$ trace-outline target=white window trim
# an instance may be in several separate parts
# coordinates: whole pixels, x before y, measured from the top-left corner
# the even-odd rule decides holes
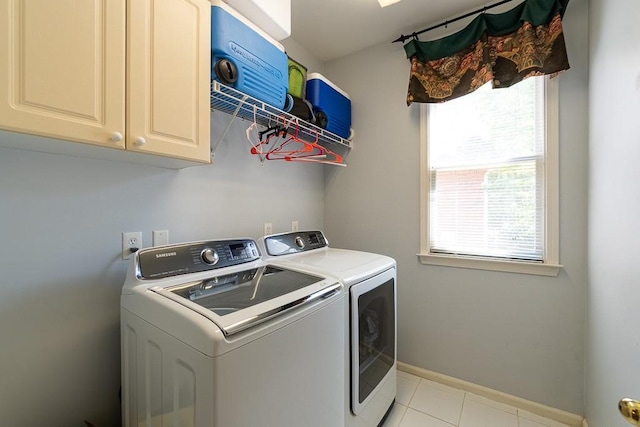
[[[548,79],[545,86],[546,101],[545,106],[545,196],[545,231],[544,262],[507,261],[489,258],[430,253],[429,237],[429,213],[430,183],[431,175],[428,166],[428,106],[423,103],[420,107],[420,227],[421,228],[419,257],[422,264],[486,270],[548,276],[557,276],[562,265],[559,264],[559,167],[558,144],[559,137],[558,78]]]

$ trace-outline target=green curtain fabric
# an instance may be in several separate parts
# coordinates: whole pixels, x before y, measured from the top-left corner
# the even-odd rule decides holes
[[[562,27],[562,18],[569,0],[527,0],[512,9],[500,14],[481,13],[461,31],[441,39],[423,42],[411,39],[404,47],[411,66],[407,105],[414,102],[427,103],[443,102],[472,92],[491,80],[494,88],[508,87],[530,76],[543,75],[554,75],[569,68]]]

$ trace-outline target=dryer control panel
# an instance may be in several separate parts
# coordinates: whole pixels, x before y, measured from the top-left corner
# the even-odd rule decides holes
[[[139,251],[136,257],[136,270],[138,278],[145,279],[155,279],[228,267],[257,260],[261,257],[254,240],[250,239],[236,239],[234,240],[218,240],[197,242],[144,249]]]
[[[321,231],[300,231],[268,236],[264,237],[265,248],[270,256],[287,255],[327,247],[328,243],[324,235]]]

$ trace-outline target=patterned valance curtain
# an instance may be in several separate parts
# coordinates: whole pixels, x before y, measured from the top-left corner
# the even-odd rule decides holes
[[[527,0],[507,12],[497,14],[482,13],[461,31],[437,40],[421,42],[415,39],[403,46],[411,64],[407,106],[413,102],[426,103],[444,102],[472,92],[491,80],[494,88],[508,87],[530,76],[545,75],[554,75],[569,68],[561,20],[569,0]]]

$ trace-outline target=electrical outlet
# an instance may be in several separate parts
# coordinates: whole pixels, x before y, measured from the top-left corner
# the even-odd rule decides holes
[[[295,232],[299,231],[299,226],[298,221],[292,221],[291,226],[291,231]]]
[[[273,230],[272,223],[264,223],[264,235],[269,235],[273,234]]]
[[[137,251],[142,248],[142,232],[122,232],[122,259],[129,259],[133,253]]]
[[[154,230],[152,233],[152,237],[153,247],[158,246],[167,245],[169,242],[169,231],[167,230]]]

